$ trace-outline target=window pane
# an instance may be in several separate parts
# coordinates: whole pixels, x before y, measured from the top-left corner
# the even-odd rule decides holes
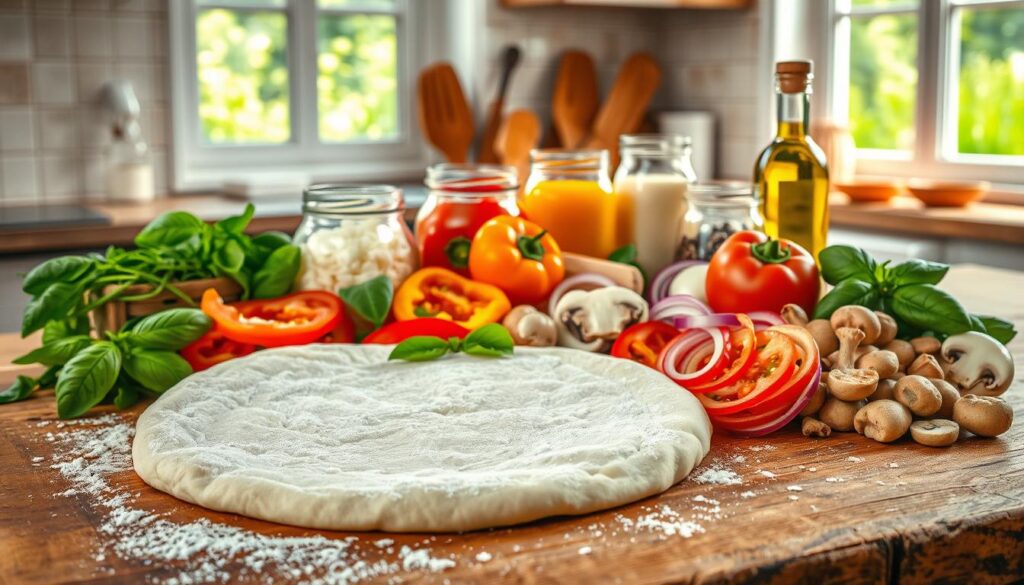
[[[849,114],[851,129],[857,147],[861,148],[911,150],[914,140],[914,117],[917,80],[917,17],[913,14],[851,18],[850,35],[850,75]]]
[[[390,10],[395,8],[395,0],[318,0],[318,3],[321,8],[341,8],[345,9],[360,8],[385,9]]]
[[[213,144],[280,143],[288,141],[290,137],[288,69],[287,64],[287,16],[278,12],[245,12],[220,9],[201,10],[197,18],[197,63],[199,94],[199,113],[204,139]]]
[[[961,13],[961,57],[960,62],[958,140],[959,152],[967,153],[1007,155],[1024,155],[1024,7],[999,9],[963,9]]]
[[[854,9],[859,8],[901,8],[905,7],[914,8],[918,5],[918,0],[852,0],[852,6]]]
[[[359,14],[355,15],[321,15],[319,22],[318,94],[319,102],[319,132],[323,141],[374,140],[393,138],[398,134],[398,93],[396,19],[390,15]]]
[[[228,7],[272,8],[284,8],[287,4],[287,0],[197,0],[197,4],[201,6]]]

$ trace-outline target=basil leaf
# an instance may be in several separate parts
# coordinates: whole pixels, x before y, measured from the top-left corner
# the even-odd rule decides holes
[[[82,292],[80,286],[72,283],[58,282],[48,287],[42,294],[32,300],[26,305],[23,315],[21,334],[23,338],[45,326],[47,322],[61,319],[66,316],[71,308],[80,304]]]
[[[252,203],[248,203],[245,209],[241,215],[228,217],[215,223],[215,229],[219,229],[229,234],[242,235],[254,216],[255,209]]]
[[[255,248],[272,251],[282,246],[293,243],[291,237],[282,232],[276,231],[268,231],[258,234],[252,238],[252,242]]]
[[[63,368],[62,364],[49,367],[38,379],[37,382],[39,389],[50,389],[54,387],[58,379],[60,373]]]
[[[133,348],[125,358],[124,365],[125,371],[145,388],[156,393],[161,393],[173,386],[192,373],[192,369],[186,361],[177,354],[171,351],[140,348]]]
[[[396,345],[389,355],[388,360],[401,360],[418,362],[436,359],[448,353],[449,345],[447,341],[438,337],[426,336],[413,336]]]
[[[233,240],[225,240],[215,250],[213,256],[213,263],[219,274],[230,277],[238,283],[243,289],[243,297],[248,299],[250,291],[250,277],[243,269],[245,258],[245,253],[240,244]]]
[[[129,408],[139,401],[140,395],[135,389],[125,386],[119,385],[114,400],[114,404],[119,410],[123,410]]]
[[[904,321],[920,328],[948,335],[961,333],[972,329],[970,318],[960,303],[948,293],[930,284],[911,284],[899,288],[893,293],[892,306],[894,314]]]
[[[301,252],[297,246],[288,244],[274,250],[263,264],[252,277],[252,290],[251,297],[256,298],[273,298],[287,294],[291,289],[300,268]]]
[[[628,244],[615,250],[609,255],[608,260],[615,262],[627,264],[631,264],[637,262],[637,250],[635,244]]]
[[[853,277],[842,281],[837,285],[819,301],[814,313],[814,319],[828,319],[834,311],[845,305],[860,305],[872,309],[878,308],[881,300],[878,291],[874,285]]]
[[[911,259],[896,265],[890,268],[888,276],[894,286],[902,286],[910,284],[938,284],[948,271],[949,265],[917,259]]]
[[[95,265],[95,260],[82,256],[65,256],[48,260],[34,267],[25,277],[22,283],[22,290],[26,293],[35,296],[40,294],[53,284],[61,282],[69,283],[79,278]]]
[[[11,403],[27,399],[38,387],[36,380],[30,377],[22,375],[18,375],[16,379],[7,389],[0,393],[0,404]]]
[[[359,315],[379,328],[386,319],[391,306],[394,292],[391,280],[385,275],[381,275],[363,283],[342,289],[338,293],[347,306]]]
[[[96,405],[100,403],[113,386],[121,369],[122,357],[120,350],[111,341],[100,341],[83,350],[66,364],[56,385],[57,412],[61,419],[74,418],[80,416]]]
[[[828,284],[836,285],[848,279],[853,278],[862,281],[871,283],[875,282],[877,264],[873,258],[863,250],[852,246],[842,245],[835,245],[824,248],[819,254],[819,261],[821,268],[821,275]]]
[[[211,319],[200,310],[191,308],[173,308],[144,317],[138,321],[132,329],[128,338],[132,345],[149,349],[178,350],[193,342],[207,332],[212,325]]]
[[[62,365],[91,344],[92,340],[89,336],[81,335],[62,338],[44,345],[26,354],[15,359],[12,363],[22,365],[37,363],[49,366]]]
[[[187,243],[198,243],[198,240],[206,225],[204,222],[191,213],[183,211],[171,211],[163,214],[154,220],[140,231],[136,236],[134,242],[140,248],[163,246],[174,247]]]
[[[50,321],[44,326],[42,340],[44,344],[48,344],[65,337],[77,335],[88,335],[90,330],[88,318],[83,317],[61,320]]]
[[[507,329],[502,325],[495,323],[491,323],[475,330],[466,336],[462,343],[462,351],[469,355],[489,357],[498,357],[513,354],[514,341]]]
[[[996,317],[980,315],[971,315],[979,321],[980,321],[986,333],[1004,345],[1008,344],[1015,337],[1017,333],[1015,326],[1012,322]]]

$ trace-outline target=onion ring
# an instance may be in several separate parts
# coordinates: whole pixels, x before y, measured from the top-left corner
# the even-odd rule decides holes
[[[695,260],[686,260],[673,263],[661,270],[657,274],[651,282],[648,293],[648,301],[653,305],[668,297],[671,284],[675,277],[680,273],[689,268],[694,266],[707,264],[707,261]]]

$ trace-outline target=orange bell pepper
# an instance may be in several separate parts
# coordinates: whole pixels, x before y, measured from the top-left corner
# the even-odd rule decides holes
[[[499,288],[488,284],[471,281],[447,269],[438,267],[428,267],[419,270],[408,277],[399,288],[394,297],[393,312],[397,321],[406,321],[422,317],[433,317],[447,320],[472,330],[487,324],[498,322],[512,308],[509,299]]]
[[[494,285],[506,292],[515,304],[535,304],[543,301],[564,278],[565,270],[561,250],[554,238],[539,226],[522,218],[509,216],[500,216],[487,221],[477,232],[470,247],[469,268],[474,280]]]

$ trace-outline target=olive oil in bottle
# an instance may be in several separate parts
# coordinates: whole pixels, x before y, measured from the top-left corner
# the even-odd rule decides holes
[[[817,257],[826,244],[828,225],[828,203],[829,181],[824,153],[808,134],[809,108],[809,97],[812,92],[812,61],[790,61],[776,63],[776,84],[778,129],[777,136],[759,155],[754,171],[754,183],[757,187],[765,234],[773,238],[784,238],[796,242]]]

